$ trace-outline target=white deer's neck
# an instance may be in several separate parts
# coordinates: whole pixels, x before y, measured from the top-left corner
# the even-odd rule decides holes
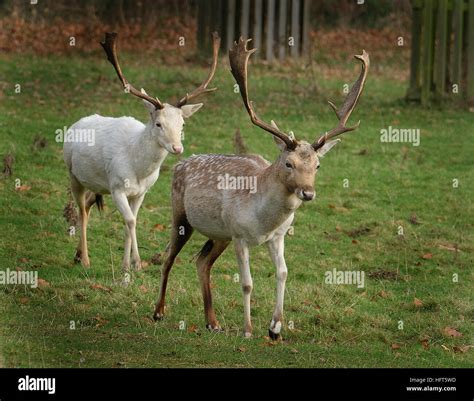
[[[149,121],[143,130],[132,137],[130,145],[130,155],[132,155],[132,161],[137,178],[141,179],[147,177],[154,172],[159,169],[168,154],[167,150],[159,144],[157,140],[152,135],[152,129],[153,123]]]

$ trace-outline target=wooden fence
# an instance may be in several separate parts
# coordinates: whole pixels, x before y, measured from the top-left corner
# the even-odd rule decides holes
[[[198,30],[197,35],[199,49],[203,51],[210,51],[210,33],[215,30],[220,34],[224,46],[227,51],[239,36],[253,39],[252,46],[259,49],[255,56],[271,61],[277,58],[281,61],[287,57],[299,57],[305,55],[309,50],[310,14],[311,0],[198,0]]]
[[[429,104],[431,100],[443,98],[449,96],[467,100],[469,104],[474,104],[474,0],[413,0],[412,41],[411,54],[410,85],[407,95],[408,100],[418,100],[425,105]]]

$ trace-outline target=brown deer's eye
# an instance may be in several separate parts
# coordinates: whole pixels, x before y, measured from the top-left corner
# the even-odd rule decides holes
[[[320,165],[318,165],[317,164],[316,169],[319,169],[320,167]]]
[[[162,124],[161,126],[161,123],[157,122],[156,125],[157,127],[161,128]]]
[[[293,167],[291,163],[290,162],[286,162],[286,164],[285,164],[287,168],[288,168],[292,169]]]

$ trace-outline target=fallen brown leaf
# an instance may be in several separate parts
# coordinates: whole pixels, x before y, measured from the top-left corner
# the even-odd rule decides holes
[[[443,333],[448,336],[455,337],[462,337],[463,334],[458,331],[457,330],[449,326],[444,328]]]
[[[162,253],[157,253],[151,257],[150,262],[151,263],[154,265],[161,265],[163,262],[163,257]]]
[[[147,293],[148,291],[148,289],[144,286],[146,285],[141,285],[140,284],[139,289],[142,293]]]
[[[393,350],[396,350],[401,348],[400,344],[396,343],[393,343],[391,346],[392,351]]]
[[[423,306],[423,302],[419,299],[415,297],[414,300],[414,306],[417,307],[421,307]]]
[[[432,259],[433,256],[432,253],[425,253],[427,254],[423,254],[422,257],[424,259]]]
[[[39,278],[38,281],[38,286],[41,287],[49,287],[50,285],[51,284],[47,281],[43,279]]]
[[[164,231],[166,228],[166,226],[161,224],[157,224],[153,226],[153,230],[158,231]]]
[[[105,292],[112,292],[112,289],[108,287],[106,287],[100,284],[93,284],[89,286],[91,287],[89,288],[94,289],[101,290]]]
[[[23,185],[16,187],[16,190],[20,192],[28,191],[31,190],[31,186],[26,185]]]
[[[464,353],[468,352],[471,348],[474,348],[474,345],[466,345],[462,346],[454,346],[453,349],[455,352],[460,353]]]

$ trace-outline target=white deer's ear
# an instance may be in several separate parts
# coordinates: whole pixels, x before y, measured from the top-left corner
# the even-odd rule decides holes
[[[153,104],[148,101],[144,99],[142,99],[144,105],[147,110],[151,113],[153,113],[156,109],[156,108]],[[146,91],[142,88],[141,89],[141,93],[145,94],[147,95]]]
[[[199,103],[197,104],[183,105],[181,108],[183,117],[185,118],[189,118],[191,116],[200,109],[203,105],[203,103]]]
[[[328,141],[328,142],[324,144],[321,148],[317,150],[317,153],[318,157],[322,157],[333,147],[338,143],[340,142],[340,139],[336,139],[334,140]]]

